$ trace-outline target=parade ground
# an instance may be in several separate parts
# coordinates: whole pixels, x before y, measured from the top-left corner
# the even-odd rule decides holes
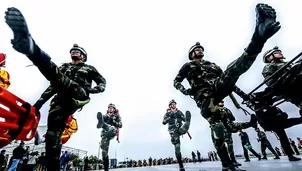
[[[243,166],[241,166],[242,169],[246,169],[248,171],[302,171],[302,159],[301,161],[293,162],[289,162],[286,157],[282,156],[280,160],[275,160],[272,158],[268,158],[268,160],[263,160],[259,161],[255,159],[251,159],[251,162],[244,162],[244,160],[238,160],[238,162],[242,163]],[[185,167],[186,171],[221,171],[221,163],[219,162],[201,162],[203,163],[189,164],[185,164]],[[179,171],[178,165],[173,165],[154,166],[150,167],[130,168],[116,169],[113,170],[124,171]]]

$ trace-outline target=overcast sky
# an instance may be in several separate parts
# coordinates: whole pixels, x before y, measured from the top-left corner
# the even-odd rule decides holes
[[[69,50],[75,42],[85,48],[88,53],[88,64],[94,65],[107,81],[107,90],[101,94],[91,95],[92,101],[80,112],[75,114],[79,125],[79,130],[66,145],[72,147],[87,150],[89,154],[97,155],[98,145],[100,138],[100,130],[96,129],[96,112],[105,112],[109,103],[115,103],[120,112],[124,126],[120,132],[120,144],[112,139],[109,152],[110,158],[114,158],[115,153],[120,161],[125,157],[136,159],[147,158],[151,156],[156,158],[174,156],[174,148],[171,143],[167,128],[161,124],[164,115],[169,101],[174,98],[178,103],[179,109],[183,111],[188,110],[192,111],[192,121],[190,131],[193,138],[191,141],[186,134],[181,140],[183,157],[191,157],[191,150],[199,150],[204,156],[209,151],[214,149],[210,136],[209,126],[206,120],[201,117],[199,110],[192,99],[183,95],[173,87],[173,80],[181,66],[187,61],[187,51],[198,40],[205,48],[205,59],[212,61],[224,68],[232,61],[240,55],[249,42],[255,25],[255,5],[260,2],[268,3],[275,8],[282,26],[281,30],[265,44],[264,51],[276,45],[282,48],[286,56],[290,59],[301,51],[302,43],[302,30],[300,9],[301,3],[297,1],[266,0],[260,1],[246,0],[220,1],[216,0],[152,1],[129,0],[125,1],[81,1],[71,0],[57,1],[20,0],[16,1],[0,1],[0,10],[3,16],[7,7],[18,7],[26,17],[30,31],[37,44],[52,57],[53,61],[58,65],[65,62],[70,62]],[[7,54],[7,69],[11,76],[11,86],[9,90],[25,100],[33,104],[49,84],[39,72],[36,67],[24,67],[32,63],[26,57],[13,50],[10,43],[13,34],[4,21],[4,17],[0,17],[0,51]],[[246,91],[250,91],[263,80],[261,73],[263,65],[261,54],[249,71],[240,78],[237,85]],[[238,120],[246,121],[250,118],[244,115],[241,111],[234,108],[233,104],[227,100],[226,104],[234,113]],[[253,147],[259,152],[260,145],[255,141],[256,136],[254,129],[248,130]],[[296,108],[292,105],[283,105],[283,109],[288,112],[290,116],[299,116]],[[238,134],[234,134],[235,153],[242,153],[242,149]],[[297,126],[287,130],[288,134],[294,138],[302,135],[298,131],[302,126]],[[42,116],[40,124],[46,124],[49,101],[41,110]],[[274,146],[280,146],[273,134],[267,133]]]

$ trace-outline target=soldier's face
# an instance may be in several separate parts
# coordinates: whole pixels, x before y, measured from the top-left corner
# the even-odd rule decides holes
[[[172,109],[175,109],[176,108],[176,104],[174,103],[172,103],[171,106]]]
[[[195,48],[194,51],[194,53],[192,53],[192,57],[195,58],[203,58],[204,54],[204,50],[203,52],[202,48]]]
[[[108,110],[111,114],[112,113],[114,112],[114,108],[113,107],[109,107]]]
[[[84,59],[83,58],[83,54],[82,56],[81,51],[77,50],[72,50],[70,53],[72,60],[76,61]]]
[[[277,51],[273,53],[273,56],[277,59],[283,59],[284,57],[282,53],[282,51]]]

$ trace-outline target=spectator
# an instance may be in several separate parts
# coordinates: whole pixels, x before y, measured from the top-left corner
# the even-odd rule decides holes
[[[12,163],[9,169],[7,170],[10,171],[16,171],[19,163],[22,159],[25,153],[27,152],[24,148],[24,142],[22,141],[18,147],[17,147],[13,150]]]
[[[38,159],[38,164],[40,164],[40,169],[38,170],[42,171],[46,171],[46,159],[45,152],[42,152],[40,157]]]
[[[6,150],[2,150],[0,154],[0,165],[1,167],[0,167],[0,171],[4,171],[5,170],[6,165],[4,165],[5,164],[5,158],[7,158],[5,157],[5,152],[6,152]],[[4,165],[4,168],[3,168],[3,165]]]
[[[70,161],[69,156],[69,155],[66,150],[65,152],[61,157],[60,159],[61,163],[60,161],[61,165],[61,169],[63,166],[63,171],[66,171],[67,166],[69,161]]]
[[[302,149],[302,140],[298,137],[297,136],[298,144],[298,148],[301,149]]]
[[[34,171],[35,169],[35,167],[37,163],[38,155],[38,151],[35,152],[30,154],[29,157],[27,164],[25,167],[26,169],[24,170],[29,171]]]

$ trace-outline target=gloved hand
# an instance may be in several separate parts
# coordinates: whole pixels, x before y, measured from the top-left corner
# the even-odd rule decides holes
[[[181,92],[185,95],[192,95],[192,90],[190,89],[185,89],[185,90]]]
[[[119,123],[117,121],[113,120],[113,124],[115,127],[119,127]]]
[[[20,11],[16,8],[12,7],[13,8],[8,8],[6,12],[5,13],[5,18],[6,22],[11,29],[12,29],[14,36],[14,37],[11,41],[12,44],[14,49],[19,52],[28,56],[32,55],[34,52],[34,43],[30,35],[25,18],[24,17]]]
[[[98,93],[98,90],[95,88],[94,88],[89,87],[85,89],[89,92],[89,93],[94,94]]]

